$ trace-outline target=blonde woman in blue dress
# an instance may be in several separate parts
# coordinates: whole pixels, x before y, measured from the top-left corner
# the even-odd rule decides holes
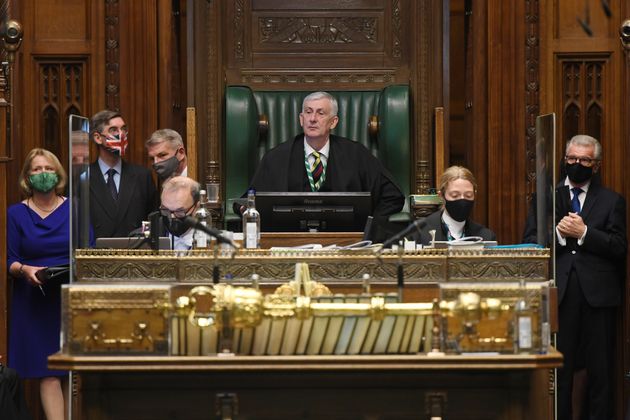
[[[9,207],[7,214],[7,248],[9,273],[13,278],[13,288],[10,319],[8,365],[16,370],[22,378],[39,379],[42,406],[48,420],[63,420],[67,411],[64,403],[68,372],[48,370],[46,357],[59,351],[60,321],[61,315],[60,295],[61,283],[68,282],[67,278],[44,283],[38,279],[36,273],[43,268],[69,264],[69,253],[70,215],[69,200],[62,195],[67,181],[66,173],[56,156],[48,150],[37,148],[30,151],[25,160],[19,179],[20,188],[26,199]]]

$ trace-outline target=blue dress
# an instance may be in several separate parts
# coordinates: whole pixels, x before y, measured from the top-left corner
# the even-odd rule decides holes
[[[42,285],[45,295],[37,288],[22,278],[13,279],[13,290],[10,315],[8,364],[24,378],[36,378],[67,375],[66,371],[55,371],[47,369],[47,357],[59,351],[60,347],[61,292],[61,282],[58,281]],[[8,207],[7,228],[7,244],[8,266],[17,261],[24,264],[45,267],[69,264],[69,235],[70,231],[69,218],[69,200],[65,200],[60,206],[44,219],[22,202]]]

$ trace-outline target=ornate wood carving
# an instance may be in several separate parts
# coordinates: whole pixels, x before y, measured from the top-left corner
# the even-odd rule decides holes
[[[245,55],[244,50],[244,40],[245,36],[244,19],[244,4],[245,0],[236,0],[234,4],[233,34],[234,38],[234,47],[233,47],[235,59],[239,60],[243,60]]]
[[[576,59],[568,58],[561,60],[562,75],[561,84],[562,93],[561,97],[562,103],[562,129],[559,140],[563,143],[576,134],[585,133],[599,139],[603,136],[605,102],[603,84],[603,74],[605,70],[606,60],[601,58],[589,59]]]
[[[526,126],[525,140],[526,144],[526,180],[527,184],[526,188],[528,193],[535,192],[535,183],[536,169],[535,165],[536,159],[535,153],[536,149],[536,118],[539,113],[540,108],[539,95],[540,90],[539,71],[540,66],[539,13],[539,0],[526,0],[525,3],[525,76],[526,80],[525,89],[525,108],[526,116],[525,120]]]
[[[85,89],[84,62],[51,62],[45,61],[40,63],[39,68],[41,97],[39,106],[41,110],[41,129],[40,133],[42,146],[56,154],[62,162],[66,162],[67,153],[67,125],[68,117],[72,114],[81,114],[86,107],[85,103],[86,98],[83,93]]]
[[[106,107],[111,110],[120,111],[120,77],[119,73],[120,63],[120,50],[119,46],[120,40],[119,13],[119,0],[106,0],[105,17],[106,49]]]
[[[291,86],[300,84],[316,86],[323,85],[330,85],[337,86],[345,84],[356,85],[360,85],[364,88],[366,88],[365,84],[374,84],[381,85],[395,82],[396,73],[395,69],[362,70],[358,69],[346,70],[308,70],[304,71],[288,70],[279,70],[261,69],[255,70],[245,69],[241,71],[241,82],[249,85],[266,84],[276,84],[287,88]]]
[[[392,56],[397,59],[400,59],[402,56],[402,45],[401,41],[402,37],[402,29],[401,8],[399,0],[393,0],[391,7],[391,13],[392,17],[391,21],[392,39]]]
[[[375,44],[378,37],[378,19],[374,17],[315,17],[295,16],[293,17],[262,17],[258,19],[258,27],[261,43],[276,44]]]

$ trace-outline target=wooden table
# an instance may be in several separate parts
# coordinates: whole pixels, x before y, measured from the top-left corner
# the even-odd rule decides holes
[[[161,357],[139,356],[73,356],[58,354],[49,357],[49,368],[74,370],[73,418],[94,420],[115,419],[212,419],[216,418],[261,419],[422,419],[431,417],[449,419],[553,419],[553,369],[561,365],[562,357],[556,350],[544,355],[450,355],[433,357],[425,355],[332,356],[251,356]]]

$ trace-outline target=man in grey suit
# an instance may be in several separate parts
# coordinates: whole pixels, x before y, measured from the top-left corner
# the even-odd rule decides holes
[[[95,114],[90,121],[90,136],[98,147],[98,159],[90,165],[90,215],[95,237],[127,237],[131,231],[140,227],[142,221],[148,219],[148,214],[157,209],[157,194],[151,173],[147,168],[125,162],[122,158],[125,153],[128,143],[128,128],[123,118],[119,113],[109,110],[104,110]]]

